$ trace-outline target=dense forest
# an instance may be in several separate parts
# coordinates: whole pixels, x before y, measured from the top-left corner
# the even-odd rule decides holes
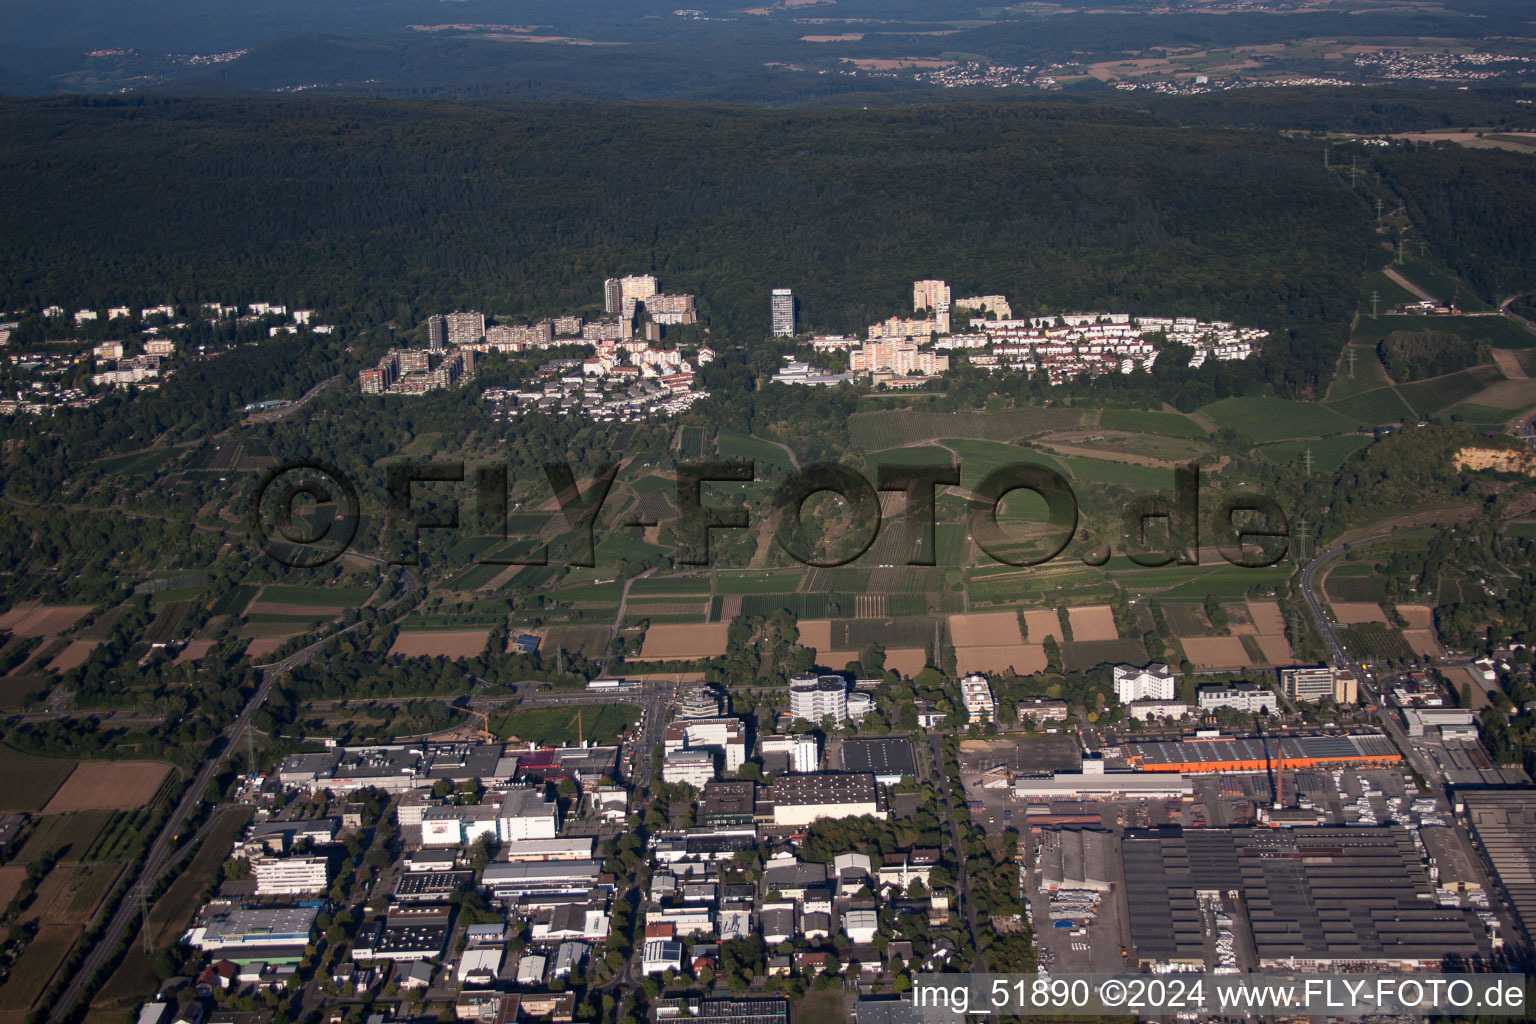
[[[1441,144],[1437,146],[1404,146],[1388,149],[1375,157],[1376,169],[1405,203],[1410,218],[1451,267],[1488,300],[1495,302],[1536,289],[1536,206],[1530,199],[1536,192],[1536,165],[1527,154]]]
[[[1436,331],[1411,332],[1394,330],[1378,344],[1377,349],[1385,368],[1395,381],[1404,382],[1445,375],[1492,359],[1492,348],[1486,340],[1469,345],[1458,335]]]
[[[1316,146],[1255,132],[1170,129],[1137,112],[1055,105],[1000,104],[783,112],[612,104],[473,105],[342,100],[235,101],[10,101],[0,107],[9,139],[0,161],[0,295],[8,306],[273,299],[316,308],[341,325],[414,324],[427,312],[468,306],[521,317],[594,307],[605,275],[649,269],[671,290],[695,292],[714,337],[762,337],[771,286],[795,287],[806,326],[849,332],[908,307],[911,279],[942,275],[960,292],[1005,292],[1024,314],[1099,307],[1224,318],[1277,330],[1262,375],[1282,392],[1308,391],[1328,372],[1370,253],[1367,203],[1323,168]]]

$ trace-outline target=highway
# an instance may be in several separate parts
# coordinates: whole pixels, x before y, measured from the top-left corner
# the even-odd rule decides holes
[[[151,846],[128,893],[151,890],[173,851],[173,846],[185,823],[204,798],[208,787],[228,751],[236,749],[255,711],[266,699],[278,678],[297,665],[307,663],[314,654],[333,638],[363,627],[364,623],[359,622],[289,655],[280,661],[263,667],[261,681],[235,720],[224,732],[226,743],[212,754],[186,788],[182,797]],[[47,1017],[50,1024],[63,1021],[77,1002],[86,994],[86,987],[101,969],[139,915],[137,898],[124,898]],[[397,603],[414,589],[418,581],[410,574],[404,572],[401,592],[390,604]]]

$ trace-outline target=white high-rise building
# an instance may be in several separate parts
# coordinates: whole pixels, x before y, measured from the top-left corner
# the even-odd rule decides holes
[[[1117,696],[1122,705],[1145,700],[1170,701],[1174,699],[1176,690],[1174,676],[1168,665],[1153,663],[1144,668],[1127,665],[1116,665],[1113,669],[1113,678]]]
[[[840,724],[847,719],[847,687],[842,675],[806,675],[790,678],[790,710],[794,718],[819,723],[825,716],[831,716],[834,722]]]
[[[792,290],[788,288],[774,288],[771,295],[771,311],[772,333],[773,337],[793,337],[796,332],[794,301]]]

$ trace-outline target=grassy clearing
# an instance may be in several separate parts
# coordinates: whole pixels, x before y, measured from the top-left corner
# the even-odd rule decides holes
[[[1361,393],[1337,402],[1332,402],[1326,407],[1338,413],[1351,417],[1361,425],[1372,426],[1416,418],[1413,410],[1393,387],[1384,387],[1372,391]]]
[[[751,460],[758,465],[759,472],[767,466],[787,474],[791,467],[789,457],[783,448],[752,436],[729,431],[721,431],[716,440],[717,448],[722,458]]]
[[[1196,423],[1182,414],[1150,411],[1107,408],[1100,415],[1099,427],[1106,430],[1123,430],[1144,433],[1158,434],[1175,437],[1197,439],[1207,437],[1207,432]]]
[[[314,606],[318,608],[341,607],[357,607],[366,602],[373,592],[373,588],[361,587],[311,587],[276,585],[268,585],[262,591],[260,601],[264,603]]]
[[[1276,463],[1302,467],[1306,450],[1311,450],[1314,470],[1335,471],[1352,455],[1372,442],[1372,437],[1357,435],[1345,435],[1331,438],[1321,438],[1310,441],[1287,441],[1265,446],[1260,451]]]
[[[1399,385],[1397,391],[1419,416],[1427,416],[1441,409],[1466,400],[1503,378],[1495,366],[1480,366],[1441,377]]]
[[[0,812],[36,812],[44,806],[73,770],[76,764],[73,760],[38,757],[21,752],[7,745],[0,745],[0,775],[7,783],[0,792]]]
[[[1199,411],[1223,428],[1233,429],[1257,442],[1285,440],[1306,437],[1329,436],[1353,432],[1357,423],[1324,405],[1260,396],[1223,399],[1204,407]]]
[[[627,704],[607,704],[581,708],[581,736],[577,734],[577,709],[569,707],[533,708],[515,711],[497,720],[493,730],[499,737],[506,738],[514,736],[521,740],[547,744],[567,744],[585,740],[600,744],[613,743],[622,732],[631,727],[639,720],[640,708]]]
[[[1512,321],[1496,315],[1470,316],[1408,315],[1361,319],[1356,326],[1353,341],[1374,345],[1388,334],[1397,331],[1423,332],[1432,331],[1454,334],[1470,342],[1486,340],[1495,348],[1522,349],[1536,347],[1536,336]]]

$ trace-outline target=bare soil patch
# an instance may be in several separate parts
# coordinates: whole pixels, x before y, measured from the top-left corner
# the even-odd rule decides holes
[[[49,662],[47,667],[49,671],[62,672],[73,669],[84,663],[96,646],[93,642],[76,640],[71,642]]]
[[[1397,610],[1407,622],[1407,628],[1417,630],[1432,629],[1434,623],[1433,610],[1429,605],[1399,604]]]
[[[1074,640],[1092,642],[1118,639],[1118,631],[1114,621],[1112,609],[1107,605],[1093,605],[1068,608],[1068,614]]]
[[[798,622],[799,642],[802,646],[809,647],[820,651],[831,646],[831,619],[805,619]]]
[[[640,656],[641,660],[688,660],[725,654],[727,642],[728,623],[653,624],[647,631]]]
[[[1186,658],[1198,669],[1224,669],[1245,667],[1251,661],[1240,637],[1214,637],[1184,638],[1180,637],[1179,641],[1184,650]]]
[[[144,806],[158,790],[172,766],[162,762],[149,761],[105,762],[88,761],[80,763],[53,795],[44,809],[44,813],[92,810],[120,810]]]
[[[446,631],[400,631],[389,651],[390,655],[405,657],[444,657],[455,660],[476,656],[484,650],[490,634],[490,629],[471,629]]]
[[[1405,640],[1414,652],[1422,656],[1440,656],[1444,653],[1438,642],[1433,629],[1414,629],[1410,628],[1402,631]]]
[[[1008,612],[971,613],[950,615],[948,619],[951,641],[956,647],[971,647],[1017,645],[1023,642],[1019,632],[1019,623],[1017,613]]]
[[[1370,602],[1333,602],[1331,606],[1338,622],[1344,625],[1351,625],[1369,622],[1387,623],[1387,616],[1379,604]]]
[[[1016,675],[1029,675],[1044,671],[1048,664],[1042,644],[1013,644],[1003,645],[956,647],[957,670],[961,674],[978,673],[1005,673],[1011,669]]]
[[[1283,634],[1262,634],[1254,638],[1267,663],[1272,666],[1283,666],[1295,663],[1295,657],[1286,638]]]
[[[27,605],[14,608],[0,616],[0,630],[6,630],[20,637],[45,637],[59,634],[69,629],[93,609],[92,605],[57,606]]]
[[[1031,609],[1023,612],[1027,634],[1025,640],[1029,643],[1042,643],[1045,638],[1053,637],[1059,642],[1061,638],[1061,629],[1056,609]]]
[[[1268,601],[1248,601],[1247,605],[1250,617],[1260,635],[1275,634],[1283,634],[1285,626],[1284,617],[1278,602]]]

